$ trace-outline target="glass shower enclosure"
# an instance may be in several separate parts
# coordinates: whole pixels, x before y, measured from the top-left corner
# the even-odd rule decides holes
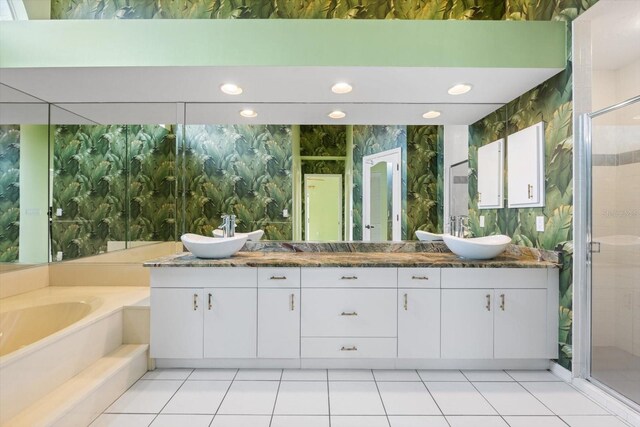
[[[590,186],[588,238],[590,247],[588,253],[590,313],[590,342],[589,380],[628,401],[632,406],[640,405],[640,95],[622,103],[588,115],[586,125],[586,133],[591,156],[587,156]]]

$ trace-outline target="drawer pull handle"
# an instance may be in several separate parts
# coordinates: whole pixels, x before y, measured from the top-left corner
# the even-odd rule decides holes
[[[505,311],[505,294],[501,294],[500,296],[501,300],[500,305],[500,309],[503,311]]]
[[[212,295],[210,292],[208,295],[208,310],[211,310],[212,308]]]
[[[344,347],[341,347],[341,351],[357,351],[357,347],[356,346],[346,347],[342,346]]]
[[[341,280],[356,280],[359,278],[356,276],[343,276],[342,275]]]
[[[285,280],[287,279],[286,276],[272,276],[271,275],[270,280]]]
[[[404,295],[404,310],[407,311],[408,309],[408,295],[406,292]]]
[[[492,295],[488,294],[486,296],[486,307],[487,311],[491,311],[491,296]]]
[[[198,308],[197,300],[198,298],[198,294],[194,294],[193,297],[193,309],[195,312]]]
[[[295,294],[291,294],[290,297],[290,311],[294,311],[295,309]]]
[[[412,276],[412,280],[429,280],[429,277],[425,276]]]
[[[341,316],[358,316],[358,313],[354,311],[355,312],[343,312],[342,311]]]

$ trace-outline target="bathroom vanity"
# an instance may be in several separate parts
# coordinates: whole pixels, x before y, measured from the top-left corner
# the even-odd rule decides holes
[[[151,354],[159,367],[353,367],[418,368],[422,367],[533,368],[547,367],[549,359],[558,358],[558,270],[553,263],[507,256],[487,261],[462,260],[449,253],[284,253],[240,252],[236,257],[223,260],[202,260],[185,253],[146,263],[151,269]]]

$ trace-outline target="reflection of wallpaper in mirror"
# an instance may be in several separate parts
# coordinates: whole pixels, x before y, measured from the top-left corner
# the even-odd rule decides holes
[[[19,234],[20,200],[19,175],[20,151],[20,125],[0,125],[0,262],[16,262],[19,257]]]
[[[185,162],[184,166],[186,188],[185,195],[185,215],[186,231],[210,236],[213,229],[219,226],[221,214],[235,214],[237,218],[237,230],[241,232],[261,229],[265,231],[264,239],[275,240],[292,240],[291,217],[283,217],[283,210],[292,211],[292,183],[291,178],[292,158],[290,126],[268,125],[257,126],[241,125],[187,125],[185,129]]]
[[[54,139],[53,209],[62,209],[62,216],[55,216],[52,225],[52,253],[55,260],[60,251],[64,260],[107,252],[107,243],[135,240],[150,241],[169,241],[175,239],[175,136],[162,126],[153,125],[74,125],[55,127]]]
[[[444,152],[443,145],[443,126],[425,125],[421,126],[407,126],[407,216],[407,240],[416,240],[415,230],[423,230],[438,233],[442,232],[443,198],[443,159]]]

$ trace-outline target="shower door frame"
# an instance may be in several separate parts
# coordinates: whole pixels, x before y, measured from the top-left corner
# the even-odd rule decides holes
[[[640,404],[632,400],[591,376],[592,350],[592,257],[591,245],[593,233],[592,154],[592,120],[598,117],[636,103],[640,102],[640,95],[594,112],[581,115],[579,119],[580,145],[583,157],[578,174],[582,173],[585,181],[577,180],[576,188],[580,190],[585,202],[585,222],[576,217],[575,227],[576,245],[583,248],[584,256],[576,258],[578,270],[576,276],[585,278],[584,295],[574,295],[579,310],[578,315],[578,324],[573,326],[579,329],[577,336],[582,341],[577,353],[579,358],[577,362],[573,364],[574,369],[578,366],[578,372],[574,372],[574,375],[584,379],[636,411],[640,413]],[[584,235],[584,242],[576,237]],[[586,233],[580,233],[582,228]]]

